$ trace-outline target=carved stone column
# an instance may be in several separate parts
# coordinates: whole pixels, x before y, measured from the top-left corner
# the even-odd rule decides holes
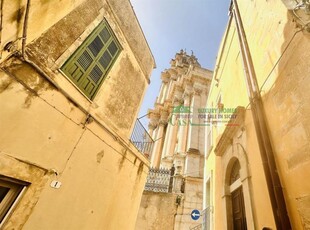
[[[164,134],[164,129],[167,123],[167,119],[168,113],[167,111],[162,111],[161,114],[159,122],[158,129],[156,136],[153,148],[151,160],[151,167],[159,168],[160,164],[161,157],[162,151],[162,145]]]
[[[162,165],[166,168],[170,168],[172,167],[174,150],[176,142],[178,125],[176,120],[176,114],[173,114],[173,107],[170,113],[166,135],[163,147],[162,161]],[[174,99],[173,103],[174,107],[176,107],[180,105],[182,100],[177,96],[175,96]]]
[[[201,159],[199,150],[199,146],[200,132],[199,134],[200,123],[198,115],[198,110],[200,107],[202,88],[196,85],[194,85],[194,93],[192,97],[191,103],[192,115],[190,122],[187,139],[187,147],[186,152],[187,152],[185,160],[184,172],[186,176],[197,177],[199,177],[199,171],[203,169],[201,168],[200,163],[200,159]],[[197,170],[192,170],[195,169]]]
[[[170,142],[167,148],[167,155],[168,157],[172,157],[174,154],[177,137],[178,126],[177,119],[176,115],[174,113],[173,116],[171,118],[171,123],[170,138]],[[183,101],[181,98],[176,98],[173,104],[174,106],[175,107],[180,106]]]
[[[173,87],[171,86],[177,81],[174,81],[178,78],[177,77],[176,75],[170,75],[170,77],[167,90],[165,93],[164,100],[168,99]]]
[[[202,92],[202,88],[198,87],[199,86],[194,86],[194,93],[192,97],[191,103],[192,115],[190,119],[190,123],[188,132],[187,143],[187,147],[186,151],[198,151],[199,149],[199,127],[200,123],[198,115],[198,110],[200,107],[200,100],[201,102],[200,96]]]
[[[187,132],[188,132],[189,121],[188,116],[190,116],[190,113],[186,114],[184,114],[182,115],[186,117],[181,118],[178,136],[178,143],[177,152],[180,153],[185,153],[186,151]],[[190,93],[187,91],[185,91],[183,96],[184,100],[184,107],[188,107],[190,103]]]
[[[162,81],[162,87],[160,93],[160,97],[158,98],[158,102],[162,104],[163,104],[167,97],[167,93],[169,86],[169,80],[168,75],[167,73],[163,73],[161,77]]]

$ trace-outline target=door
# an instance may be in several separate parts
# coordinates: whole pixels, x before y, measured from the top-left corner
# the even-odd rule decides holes
[[[243,187],[239,187],[238,189],[233,192],[231,196],[232,200],[233,221],[234,230],[245,230],[247,229],[245,212],[243,195],[242,188]]]

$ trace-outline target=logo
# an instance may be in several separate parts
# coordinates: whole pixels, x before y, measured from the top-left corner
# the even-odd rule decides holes
[[[174,107],[172,111],[171,115],[168,121],[171,125],[176,126],[174,125],[183,126],[189,125],[194,126],[211,126],[209,125],[218,126],[237,126],[234,122],[237,116],[236,112],[236,108],[194,108],[189,107],[191,106],[187,106],[179,105],[181,106]]]
[[[175,114],[187,114],[191,113],[191,108],[189,106],[185,106],[181,105],[180,106],[174,107],[172,113]]]

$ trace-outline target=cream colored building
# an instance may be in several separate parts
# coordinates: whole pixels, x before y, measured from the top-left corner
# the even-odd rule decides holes
[[[206,158],[204,184],[204,207],[206,214],[205,229],[288,229],[294,229],[298,230],[310,228],[310,181],[306,178],[310,173],[310,159],[309,155],[310,141],[310,112],[309,101],[310,97],[309,64],[310,35],[307,31],[309,27],[309,17],[306,13],[309,5],[305,6],[293,7],[294,11],[288,10],[281,1],[254,1],[232,0],[228,25],[220,48],[206,107],[223,109],[238,108],[235,112],[233,117],[221,118],[217,117],[209,119],[211,126],[206,129]],[[284,1],[294,5],[297,1]]]
[[[150,74],[155,65],[154,59],[135,15],[129,0],[80,0],[44,1],[40,0],[6,1],[1,0],[0,61],[0,128],[0,229],[61,230],[122,230],[134,228],[140,202],[149,167],[149,161],[129,141],[144,94],[150,82]]]
[[[154,141],[153,150],[151,156],[151,167],[170,169],[174,166],[175,170],[173,177],[170,192],[179,196],[180,201],[178,202],[168,194],[164,195],[152,194],[149,192],[144,193],[139,213],[136,229],[142,230],[151,229],[180,230],[193,228],[201,223],[201,219],[192,221],[191,212],[195,209],[202,211],[203,185],[203,175],[205,136],[205,128],[203,120],[198,118],[198,109],[205,105],[212,75],[211,71],[201,67],[196,58],[193,54],[188,55],[185,51],[181,50],[170,63],[172,67],[163,71],[161,75],[162,82],[160,91],[155,103],[154,109],[150,110],[148,114],[149,120],[149,132]],[[167,214],[165,211],[160,212],[156,211],[163,201],[177,207],[174,213]],[[168,227],[163,225],[169,218],[175,221]]]

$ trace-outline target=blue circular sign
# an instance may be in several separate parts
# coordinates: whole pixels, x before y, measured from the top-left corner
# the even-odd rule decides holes
[[[199,211],[195,209],[195,211],[194,209],[191,213],[191,218],[194,220],[198,220],[200,216],[200,212]]]

